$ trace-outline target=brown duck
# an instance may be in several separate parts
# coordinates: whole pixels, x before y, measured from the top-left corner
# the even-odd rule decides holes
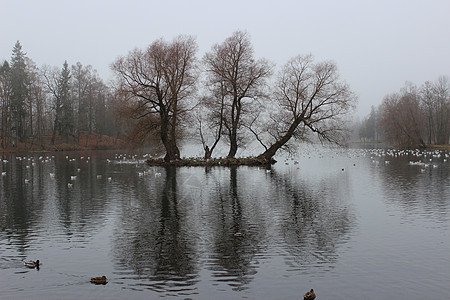
[[[38,270],[41,264],[39,260],[35,260],[37,261],[32,261],[24,262],[24,265],[29,268],[38,268]]]
[[[314,300],[316,297],[316,295],[313,289],[312,288],[309,292],[305,293],[304,298],[304,300]]]
[[[107,277],[103,275],[104,276],[96,277],[92,277],[90,280],[91,283],[100,284],[106,284],[108,281]]]

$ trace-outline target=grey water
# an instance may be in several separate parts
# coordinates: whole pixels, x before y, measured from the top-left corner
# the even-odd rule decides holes
[[[277,157],[278,163],[270,168],[244,167],[190,167],[172,168],[150,167],[145,164],[146,155],[108,152],[84,152],[26,155],[2,155],[0,163],[0,299],[104,299],[301,299],[304,293],[314,287],[318,299],[450,299],[450,158],[447,151],[412,151],[356,149],[339,149],[305,146],[292,156]],[[110,279],[106,285],[96,285],[89,282],[91,277],[103,275]],[[39,270],[26,268],[22,262],[38,259],[43,263]]]

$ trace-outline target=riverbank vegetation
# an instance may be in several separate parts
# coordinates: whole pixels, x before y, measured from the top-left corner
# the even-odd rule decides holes
[[[0,148],[11,152],[17,149],[54,151],[69,149],[106,149],[126,147],[134,148],[150,145],[162,149],[163,158],[149,162],[155,164],[226,164],[269,164],[274,162],[273,157],[280,151],[290,151],[296,143],[312,140],[342,145],[347,142],[352,114],[357,100],[349,85],[342,78],[335,63],[331,61],[316,61],[312,55],[297,55],[279,67],[264,58],[256,58],[248,32],[237,31],[199,57],[195,37],[181,35],[170,41],[158,39],[145,48],[132,50],[127,54],[119,57],[110,65],[115,79],[106,85],[92,66],[85,66],[78,62],[70,66],[66,60],[61,67],[37,66],[24,52],[19,41],[15,44],[10,61],[4,60],[0,68]],[[383,139],[399,145],[449,144],[449,111],[448,80],[444,77],[433,83],[427,83],[419,89],[409,85],[398,93],[387,96],[380,108],[372,110],[371,115],[360,124],[360,138],[365,139]],[[181,144],[187,142],[197,144],[204,154],[202,159],[181,159]],[[252,153],[250,158],[239,158],[240,151],[253,142],[260,144],[259,153]],[[225,158],[214,157],[218,147],[229,149]]]
[[[381,140],[389,142],[400,148],[426,148],[447,149],[450,141],[450,82],[447,76],[442,76],[433,82],[429,81],[418,87],[412,83],[408,82],[397,92],[385,96],[382,103],[379,107],[372,107],[370,115],[364,119],[359,130],[360,138],[375,141]]]
[[[39,139],[36,137],[28,137],[26,141],[15,143],[14,146],[4,148],[0,148],[0,153],[18,153],[41,152],[73,151],[90,150],[111,150],[115,149],[126,148],[125,142],[119,139],[105,135],[101,135],[94,133],[89,134],[85,132],[79,134],[77,141],[73,138],[67,139],[57,136],[54,142],[52,144],[52,135],[41,135]]]

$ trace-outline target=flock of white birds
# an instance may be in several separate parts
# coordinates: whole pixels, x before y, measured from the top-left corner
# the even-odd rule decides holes
[[[446,163],[450,157],[449,151],[439,150],[409,150],[387,149],[373,149],[369,150],[363,150],[364,154],[369,156],[373,164],[378,164],[383,163],[387,165],[393,159],[401,157],[409,157],[409,165],[413,166],[417,166],[421,168],[421,172],[425,172],[426,168],[436,168],[439,166],[437,162],[441,162]],[[115,154],[114,159],[106,159],[107,163],[130,164],[136,164],[136,167],[144,165],[146,159],[152,156],[148,153],[141,156],[136,154]],[[47,163],[53,160],[56,156],[39,156],[36,160],[36,156],[16,156],[15,159],[19,161],[25,161],[30,162],[24,166],[28,169],[34,167],[38,163]],[[136,170],[139,177],[147,176],[151,174],[155,177],[160,177],[161,173],[157,172],[157,168],[150,168],[146,170]],[[70,162],[84,162],[88,163],[92,160],[90,156],[81,156],[78,158],[70,157],[68,154],[65,159]],[[78,174],[72,174],[68,183],[68,187],[72,187],[77,178]],[[1,165],[6,165],[9,161],[5,159],[0,159]],[[55,178],[55,173],[50,171],[49,178]],[[97,174],[96,177],[99,180],[103,178],[103,174]],[[298,161],[291,158],[294,165],[299,165]],[[1,176],[7,176],[7,171],[2,171]],[[30,179],[24,179],[24,183],[30,183]],[[112,182],[112,177],[107,177],[108,182]],[[76,172],[78,173],[82,170],[77,167]],[[290,164],[287,159],[284,164]],[[319,158],[323,157],[320,153]],[[6,168],[2,167],[3,170]]]
[[[380,159],[386,164],[390,164],[390,159],[394,158],[403,157],[410,157],[408,164],[412,166],[419,166],[422,173],[424,173],[427,168],[438,168],[439,164],[437,162],[441,161],[444,163],[446,163],[450,157],[450,155],[448,152],[440,150],[429,150],[427,151],[415,149],[416,150],[407,150],[385,149],[374,149],[369,151],[372,163],[376,164],[380,164]]]
[[[137,167],[144,164],[146,158],[148,158],[151,154],[144,154],[141,158],[137,155],[123,154],[115,154],[114,159],[106,159],[107,163],[117,163],[136,164],[136,168]],[[35,156],[17,156],[14,158],[18,161],[23,161],[28,162],[25,166],[26,170],[35,166],[36,166],[36,163],[47,163],[55,159],[54,155],[49,156],[40,156],[36,158]],[[71,157],[68,155],[66,155],[65,159],[69,162],[84,162],[88,163],[92,160],[90,156],[81,156],[78,158]],[[141,171],[137,171],[138,177],[146,176],[153,173],[155,177],[160,177],[161,173],[157,172],[155,168],[152,168],[147,170]],[[69,181],[66,185],[70,188],[72,188],[74,184],[78,177],[79,176],[75,174],[70,176]],[[4,166],[10,162],[6,159],[0,159],[0,161]],[[53,180],[55,177],[55,173],[50,171],[49,176]],[[103,174],[97,174],[96,177],[99,180],[103,178]],[[23,182],[29,184],[31,179],[25,178]],[[7,175],[7,171],[2,171],[1,173],[2,177]],[[110,182],[112,181],[112,177],[107,177],[107,181]],[[80,173],[81,169],[77,167],[76,172]]]

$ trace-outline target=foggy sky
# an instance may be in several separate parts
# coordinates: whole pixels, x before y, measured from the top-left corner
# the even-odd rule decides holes
[[[0,60],[10,60],[15,41],[19,40],[28,56],[40,67],[45,64],[62,67],[65,59],[71,65],[79,61],[84,65],[92,65],[106,82],[111,78],[110,64],[120,55],[125,55],[134,48],[143,48],[162,36],[169,41],[179,34],[186,34],[195,36],[199,45],[199,59],[216,43],[221,43],[236,30],[248,31],[257,57],[263,57],[275,63],[278,68],[289,59],[300,54],[313,54],[317,60],[331,60],[337,63],[341,75],[348,82],[359,98],[358,113],[362,116],[369,114],[371,105],[379,105],[385,95],[397,91],[408,81],[421,85],[427,80],[434,81],[441,75],[450,76],[450,0],[379,0],[373,1],[353,0],[307,0],[248,1],[242,0],[179,0],[150,1],[138,0],[79,0],[71,1],[53,0],[0,0]]]

